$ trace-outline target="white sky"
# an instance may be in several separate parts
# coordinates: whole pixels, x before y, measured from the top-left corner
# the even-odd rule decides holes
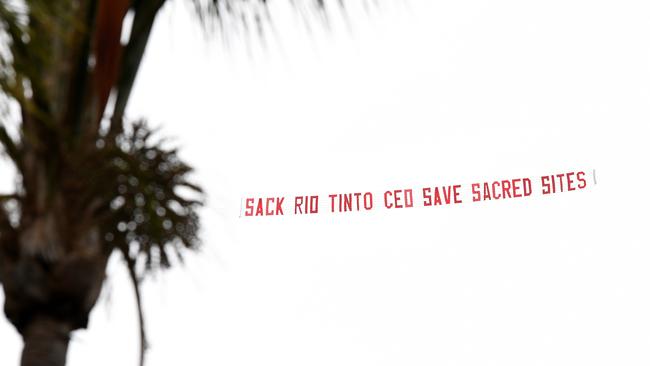
[[[148,365],[290,366],[497,365],[647,365],[650,361],[650,244],[647,228],[650,96],[650,4],[645,1],[443,1],[411,0],[401,6],[395,0],[366,14],[352,7],[350,27],[335,17],[331,33],[313,25],[311,36],[287,7],[275,6],[276,36],[270,33],[266,51],[255,42],[225,50],[217,39],[206,40],[178,1],[166,8],[156,25],[130,108],[130,117],[145,116],[182,144],[184,157],[198,167],[196,178],[208,191],[209,203],[203,214],[205,247],[199,255],[191,255],[185,268],[172,270],[146,283],[144,291],[150,344]],[[240,197],[373,191],[510,178],[596,169],[599,184],[578,192],[458,206],[297,217],[239,218]],[[69,354],[69,365],[136,365],[138,343],[133,292],[118,259],[110,264],[108,285],[92,316],[89,330],[75,333]],[[0,319],[0,365],[18,365],[21,340],[9,323]]]

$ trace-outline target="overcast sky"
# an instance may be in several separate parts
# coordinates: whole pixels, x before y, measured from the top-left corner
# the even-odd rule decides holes
[[[216,37],[206,38],[179,0],[166,6],[155,27],[128,111],[131,118],[146,117],[183,147],[182,155],[197,167],[196,180],[206,188],[210,200],[202,215],[204,249],[188,258],[187,264],[146,282],[144,290],[147,327],[151,345],[147,365],[291,366],[498,365],[646,365],[650,363],[650,254],[648,224],[650,81],[650,4],[646,1],[452,1],[387,1],[378,8],[351,7],[347,24],[335,11],[330,31],[312,21],[308,29],[288,6],[273,6],[274,26],[263,42],[231,34],[228,48]],[[278,217],[240,217],[241,198],[373,191],[378,206],[385,190],[480,182],[530,176],[535,192],[527,198],[410,209]],[[112,258],[105,290],[91,317],[90,329],[74,333],[68,365],[135,365],[138,358],[137,322],[132,290],[119,258]],[[586,189],[552,195],[539,195],[539,176],[578,171],[588,172]],[[22,341],[4,318],[0,322],[0,365],[18,365]],[[3,175],[2,188],[11,183],[10,175]]]

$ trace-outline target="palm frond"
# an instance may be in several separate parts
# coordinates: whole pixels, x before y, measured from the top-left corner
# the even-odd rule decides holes
[[[158,138],[158,131],[151,129],[145,121],[137,121],[120,133],[111,144],[105,143],[106,135],[93,154],[72,164],[81,164],[79,171],[92,172],[86,177],[71,177],[71,182],[81,182],[79,186],[68,185],[70,190],[77,193],[79,207],[91,208],[89,227],[99,225],[104,242],[110,251],[116,250],[122,253],[135,294],[140,338],[140,366],[144,364],[147,343],[140,288],[141,281],[148,272],[168,268],[172,263],[171,254],[175,254],[178,260],[182,262],[183,251],[187,249],[194,250],[199,247],[199,216],[197,212],[203,201],[203,193],[200,187],[188,180],[193,169],[179,158],[177,149],[168,146],[166,140]],[[70,205],[75,205],[74,200],[70,200]]]
[[[193,169],[180,159],[176,149],[167,147],[164,140],[155,140],[156,133],[143,121],[139,121],[134,124],[118,138],[116,149],[109,153],[112,157],[107,168],[108,175],[112,176],[111,181],[105,186],[107,190],[104,195],[111,200],[104,208],[103,232],[105,239],[117,248],[127,248],[126,252],[134,261],[141,257],[144,261],[146,270],[170,267],[169,251],[181,256],[183,249],[194,249],[198,247],[199,241],[198,235],[199,221],[197,210],[202,204],[202,190],[187,180]],[[183,195],[183,188],[189,188],[189,195]]]
[[[110,135],[116,135],[121,132],[124,114],[139,67],[147,45],[153,24],[158,12],[165,2],[165,0],[140,0],[133,2],[132,10],[134,14],[133,22],[129,39],[124,49],[121,66],[121,75],[116,85],[116,100],[111,118]]]
[[[142,303],[142,299],[140,287],[141,283],[141,279],[138,275],[136,269],[136,261],[127,253],[123,250],[122,252],[133,288],[135,297],[138,316],[138,324],[140,340],[140,352],[139,365],[144,366],[145,357],[146,351],[148,347],[145,324],[144,313]]]
[[[20,162],[21,160],[21,154],[18,146],[16,142],[12,139],[4,126],[0,125],[0,145],[3,149],[5,154],[10,158],[16,167],[18,167],[22,164]]]

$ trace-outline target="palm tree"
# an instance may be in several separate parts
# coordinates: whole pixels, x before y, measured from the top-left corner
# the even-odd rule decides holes
[[[125,121],[124,112],[155,19],[166,0],[0,0],[0,145],[16,169],[18,177],[14,193],[0,196],[0,281],[5,293],[4,313],[24,339],[21,365],[64,365],[71,331],[87,327],[89,315],[97,300],[104,282],[107,262],[113,252],[121,252],[133,283],[140,317],[141,351],[140,363],[144,363],[145,337],[139,287],[143,277],[155,269],[167,268],[187,251],[198,247],[198,210],[202,201],[201,189],[187,178],[193,169],[178,157],[177,151],[163,140],[142,121]],[[245,19],[239,24],[259,26],[265,17],[265,0],[193,0],[200,21],[222,25]],[[127,42],[121,44],[122,28],[129,12],[132,20]],[[316,9],[324,9],[324,0],[307,0]],[[241,17],[242,8],[247,10],[248,17]]]

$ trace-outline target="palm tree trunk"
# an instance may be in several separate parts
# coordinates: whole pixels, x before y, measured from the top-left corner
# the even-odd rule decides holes
[[[66,358],[71,329],[67,324],[45,317],[35,317],[26,328],[23,333],[24,346],[21,361],[21,366],[64,366],[66,362]]]
[[[87,229],[76,235],[70,240],[60,240],[68,227],[51,218],[63,217],[63,214],[56,215],[52,214],[39,217],[23,228],[21,233],[14,238],[3,238],[4,243],[0,247],[0,277],[5,293],[4,312],[22,336],[24,343],[21,361],[21,366],[64,366],[71,333],[75,330],[87,327],[89,314],[96,302],[100,294],[110,251],[102,245],[96,228]]]

